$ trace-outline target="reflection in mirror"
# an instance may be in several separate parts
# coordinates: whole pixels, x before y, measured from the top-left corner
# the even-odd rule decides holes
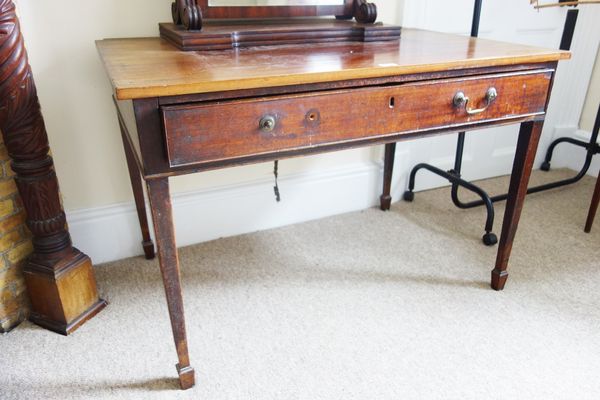
[[[208,5],[211,7],[216,7],[243,6],[241,7],[250,6],[329,6],[344,5],[345,0],[209,0]]]

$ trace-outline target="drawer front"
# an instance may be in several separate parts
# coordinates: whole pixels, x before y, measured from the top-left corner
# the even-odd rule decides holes
[[[459,129],[461,125],[522,117],[544,113],[553,70],[539,71],[431,81],[392,86],[365,88],[233,101],[171,106],[164,106],[162,110],[168,157],[171,166],[177,166],[225,160],[289,150],[301,149],[378,137],[400,133],[441,129]]]

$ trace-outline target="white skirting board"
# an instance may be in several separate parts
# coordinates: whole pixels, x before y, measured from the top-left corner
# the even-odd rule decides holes
[[[381,187],[382,165],[374,163],[363,163],[330,170],[304,173],[280,178],[279,183],[282,198],[281,202],[276,203],[273,188],[273,179],[262,179],[243,184],[172,195],[177,245],[185,246],[205,241],[292,224],[337,214],[369,208],[377,204]],[[95,264],[121,259],[142,254],[141,235],[134,202],[113,205],[105,207],[67,212],[68,222],[74,245],[90,256]]]
[[[279,181],[282,198],[280,204],[275,201],[273,190],[273,178],[269,177],[235,185],[173,195],[173,206],[178,246],[185,246],[224,237],[273,228],[363,209],[378,205],[382,184],[382,162],[362,162],[338,168],[306,172],[281,177]],[[95,264],[107,262],[142,254],[141,237],[135,206],[132,202],[91,209],[67,211],[69,226],[74,245],[90,256]],[[452,168],[454,156],[438,157],[424,157],[418,146],[432,146],[426,139],[398,144],[392,186],[393,202],[399,201],[407,186],[408,173],[415,164],[429,158],[428,162],[446,170]],[[515,147],[505,151],[495,151],[493,159],[483,163],[471,153],[478,148],[467,143],[464,160],[465,179],[475,180],[509,173]],[[583,157],[568,144],[558,150],[551,166],[577,168]],[[417,176],[417,191],[448,185],[447,181],[428,172],[420,172]],[[578,134],[575,128],[556,129],[554,137]],[[447,145],[454,147],[456,137],[452,135],[447,138]],[[540,149],[536,168],[542,160],[545,149]]]

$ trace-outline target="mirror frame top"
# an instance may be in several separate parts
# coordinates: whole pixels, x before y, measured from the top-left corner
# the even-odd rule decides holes
[[[338,19],[344,19],[348,20],[353,18],[360,23],[373,24],[377,17],[377,8],[375,4],[366,0],[345,0],[342,5],[285,6],[209,6],[209,0],[176,0],[171,7],[174,25],[183,27],[189,31],[202,31],[203,19],[248,19],[309,17],[334,16]]]
[[[344,0],[344,5],[284,6],[209,6],[209,0],[195,0],[200,9],[204,19],[224,19],[235,18],[239,19],[250,18],[279,18],[302,17],[333,16],[352,18],[354,10],[354,0]]]
[[[304,43],[322,43],[341,40],[356,41],[397,41],[400,36],[400,27],[385,25],[381,23],[375,23],[377,18],[377,5],[367,0],[344,0],[341,5],[251,6],[209,6],[209,0],[176,0],[171,7],[173,20],[172,24],[159,24],[162,37],[176,45],[181,50],[227,49],[253,45],[293,44]],[[292,19],[298,17],[319,17],[321,16],[335,16],[340,21],[314,20],[296,20],[301,24],[291,23]],[[203,31],[203,19],[225,19],[250,20],[246,22],[214,21]],[[267,22],[258,20],[266,18],[279,19]]]

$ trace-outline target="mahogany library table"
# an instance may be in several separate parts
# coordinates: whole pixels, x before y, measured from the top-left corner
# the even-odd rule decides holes
[[[396,141],[499,125],[521,123],[496,262],[491,274],[491,287],[496,290],[502,290],[508,278],[507,266],[542,128],[558,60],[569,58],[569,53],[449,34],[403,28],[400,42],[311,44],[255,47],[197,52],[183,52],[160,38],[98,40],[97,46],[111,81],[147,258],[154,257],[154,248],[149,231],[142,184],[144,179],[147,189],[160,265],[178,358],[177,370],[182,388],[194,386],[194,371],[189,361],[177,249],[175,239],[168,177],[220,168],[371,145],[386,144],[381,209],[388,210],[391,202],[390,191]]]

